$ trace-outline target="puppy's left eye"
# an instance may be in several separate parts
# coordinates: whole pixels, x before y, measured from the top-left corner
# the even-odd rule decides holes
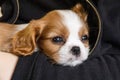
[[[58,43],[64,43],[64,41],[63,37],[57,36],[52,38],[52,42],[60,44]]]
[[[89,37],[87,35],[83,35],[81,39],[83,41],[89,40]]]

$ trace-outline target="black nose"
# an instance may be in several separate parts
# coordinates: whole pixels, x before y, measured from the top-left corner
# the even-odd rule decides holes
[[[76,56],[80,55],[80,51],[81,53],[80,48],[81,47],[75,46],[73,46],[71,50],[73,55],[77,55]]]

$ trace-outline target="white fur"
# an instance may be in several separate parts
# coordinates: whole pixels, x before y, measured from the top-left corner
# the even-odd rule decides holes
[[[28,24],[20,24],[15,26],[17,26],[17,31],[18,31],[22,30],[28,26]]]
[[[66,66],[67,65],[71,66],[75,66],[82,63],[85,59],[86,60],[88,56],[89,48],[86,48],[83,43],[82,43],[80,39],[79,34],[78,34],[82,26],[83,28],[84,24],[83,22],[78,15],[74,12],[70,10],[60,10],[57,12],[61,15],[63,24],[66,26],[69,31],[69,36],[65,44],[64,43],[64,47],[63,45],[58,53],[60,57],[58,63]],[[73,53],[69,52],[72,50],[70,49],[74,46],[76,46],[80,47],[81,52],[79,57],[77,57],[71,54]]]

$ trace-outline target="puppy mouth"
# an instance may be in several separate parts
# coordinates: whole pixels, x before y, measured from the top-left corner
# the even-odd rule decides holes
[[[75,56],[68,59],[68,62],[73,62],[79,60],[80,60],[80,55],[76,56]]]
[[[73,57],[69,58],[66,62],[67,63],[63,63],[64,66],[75,66],[80,64],[85,60],[81,60],[80,57]]]

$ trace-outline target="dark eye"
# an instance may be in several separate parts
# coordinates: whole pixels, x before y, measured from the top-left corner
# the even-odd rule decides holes
[[[89,40],[89,37],[87,35],[83,35],[81,39],[83,41]]]
[[[64,43],[64,41],[63,37],[57,36],[52,38],[52,42],[60,44],[58,43]]]

